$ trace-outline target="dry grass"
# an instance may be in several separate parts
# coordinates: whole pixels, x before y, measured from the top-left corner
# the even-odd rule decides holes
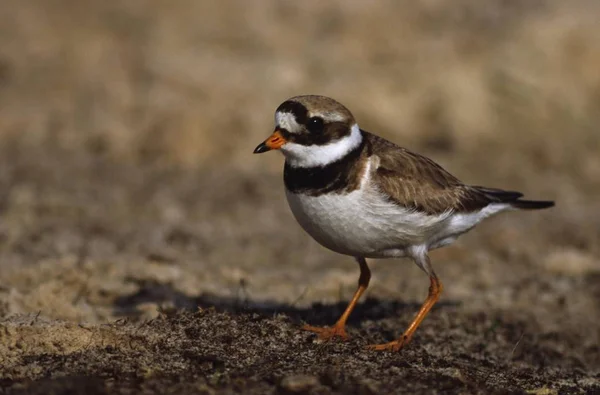
[[[589,155],[599,147],[596,126],[600,107],[599,30],[596,20],[600,7],[593,1],[564,2],[556,1],[515,2],[493,1],[482,7],[478,1],[381,1],[369,4],[358,1],[313,2],[265,1],[249,4],[228,0],[217,4],[193,1],[150,1],[126,3],[93,1],[4,1],[0,40],[2,67],[1,137],[16,137],[33,146],[51,144],[77,152],[106,152],[126,160],[165,158],[169,162],[206,166],[228,153],[228,163],[263,168],[247,156],[250,148],[270,130],[273,107],[292,94],[315,92],[334,96],[355,110],[363,126],[414,145],[451,143],[462,154],[477,152],[482,143],[513,145],[520,140],[516,163],[527,170],[570,171],[577,165],[580,183],[598,178],[600,170],[598,155]],[[506,157],[504,149],[484,153],[502,158]],[[504,172],[516,173],[508,164]]]
[[[0,0],[0,303],[0,316],[10,322],[16,314],[40,312],[45,318],[100,324],[137,310],[141,317],[157,317],[160,305],[191,306],[199,295],[235,298],[261,304],[333,302],[350,297],[358,274],[347,258],[322,250],[297,227],[283,199],[281,180],[282,158],[275,154],[256,157],[250,152],[272,130],[272,112],[281,101],[296,94],[317,93],[335,97],[353,110],[361,126],[432,157],[466,182],[521,190],[533,198],[555,199],[559,204],[551,211],[507,215],[488,222],[453,246],[433,253],[434,265],[446,285],[445,300],[460,303],[462,312],[486,312],[489,306],[542,328],[567,344],[576,344],[587,367],[598,364],[598,355],[585,351],[599,342],[600,292],[597,285],[600,257],[600,132],[600,3],[593,1],[488,1],[466,0],[376,1],[200,1]],[[421,301],[428,283],[416,266],[376,261],[371,297]],[[141,295],[156,286],[159,294]]]

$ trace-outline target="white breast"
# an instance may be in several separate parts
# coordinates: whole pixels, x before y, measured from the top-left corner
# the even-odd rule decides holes
[[[286,190],[286,195],[291,209],[296,219],[307,233],[323,246],[339,253],[370,258],[397,257],[410,255],[411,247],[437,248],[451,243],[460,235],[469,230],[486,217],[509,208],[507,204],[492,204],[481,210],[472,213],[462,214],[449,211],[436,215],[430,215],[401,207],[389,201],[378,190],[368,183],[369,165],[360,188],[350,193],[335,194],[331,193],[319,196],[312,196],[292,193]]]
[[[288,201],[293,214],[304,230],[323,246],[342,254],[375,258],[388,256],[387,250],[397,250],[394,256],[401,256],[406,248],[425,243],[444,228],[450,213],[434,216],[430,216],[404,209],[384,200],[379,193],[366,188],[346,194],[328,194],[316,197],[286,192]]]

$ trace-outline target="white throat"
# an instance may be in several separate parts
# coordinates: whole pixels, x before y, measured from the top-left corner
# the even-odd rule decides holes
[[[361,144],[363,138],[360,129],[356,123],[351,128],[351,134],[325,145],[313,145],[307,146],[289,142],[282,146],[281,150],[285,157],[288,164],[293,167],[302,167],[306,168],[324,166],[334,162],[342,158],[355,148]]]

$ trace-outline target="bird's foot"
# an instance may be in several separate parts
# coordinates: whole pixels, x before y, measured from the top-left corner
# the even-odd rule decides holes
[[[396,340],[387,343],[381,344],[367,345],[367,349],[378,351],[384,351],[399,352],[405,345],[409,343],[411,337],[404,335]]]
[[[341,338],[341,340],[348,340],[349,337],[345,330],[344,326],[335,324],[333,327],[318,327],[307,325],[302,326],[302,330],[313,332],[317,334],[320,340],[328,341],[333,339],[337,337]]]

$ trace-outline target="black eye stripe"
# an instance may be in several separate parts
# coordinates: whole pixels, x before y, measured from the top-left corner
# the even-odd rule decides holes
[[[287,129],[278,127],[276,130],[276,131],[280,131],[279,132],[286,141],[290,141],[293,140],[292,135]]]
[[[314,116],[316,117],[311,117],[308,121],[306,126],[309,131],[314,134],[321,133],[323,132],[324,125],[324,121],[322,118],[318,117]]]
[[[350,134],[350,130],[347,124],[342,122],[334,122],[324,125],[324,130],[320,133],[291,133],[282,128],[278,129],[282,135],[287,141],[298,144],[307,146],[314,145],[324,145],[332,142],[349,135]]]

